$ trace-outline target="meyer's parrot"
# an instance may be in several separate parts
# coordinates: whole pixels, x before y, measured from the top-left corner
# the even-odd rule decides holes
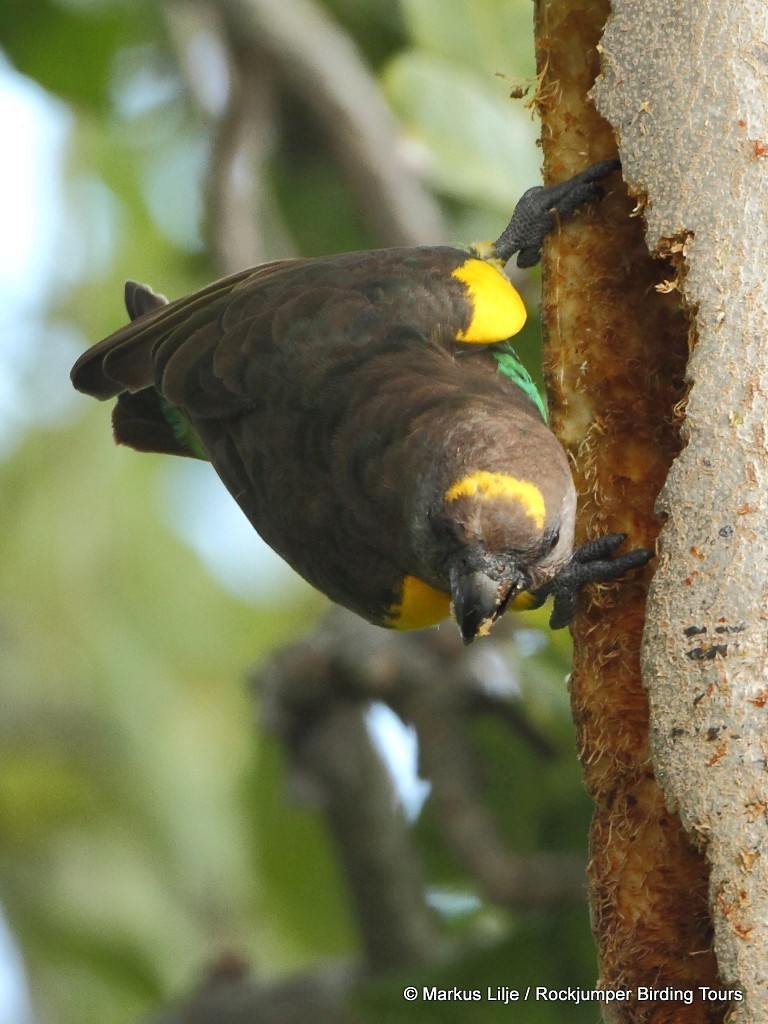
[[[556,221],[603,194],[597,182],[618,168],[618,161],[602,161],[558,186],[531,188],[519,202],[509,226],[495,243],[468,251],[448,246],[397,248],[273,262],[229,276],[192,295],[169,303],[143,285],[128,282],[124,298],[132,321],[84,353],[72,369],[75,388],[99,399],[118,398],[112,417],[116,441],[140,450],[207,458],[256,530],[299,574],[334,601],[381,626],[411,629],[436,624],[453,612],[466,643],[485,633],[508,606],[531,607],[554,593],[553,626],[565,625],[572,615],[578,591],[585,583],[613,578],[652,557],[642,548],[612,558],[624,536],[612,534],[573,548],[576,495],[566,455],[546,423],[538,392],[507,342],[526,320],[522,301],[502,270],[515,251],[521,267],[536,264],[544,237]]]

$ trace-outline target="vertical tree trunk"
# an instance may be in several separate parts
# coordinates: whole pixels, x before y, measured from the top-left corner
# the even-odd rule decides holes
[[[666,517],[644,644],[644,669],[649,689],[654,758],[667,798],[705,854],[711,870],[709,895],[723,987],[742,991],[729,1021],[768,1021],[768,706],[766,610],[768,606],[768,260],[768,6],[759,0],[730,3],[634,2],[614,0],[614,13],[606,31],[604,69],[596,94],[600,108],[617,130],[627,180],[648,196],[648,243],[659,251],[675,243],[682,260],[677,284],[693,315],[695,346],[687,369],[690,388],[683,428],[685,448],[673,466],[660,506]]]
[[[717,984],[707,903],[707,872],[704,859],[692,846],[654,778],[648,744],[648,706],[640,675],[640,650],[644,611],[644,584],[637,580],[589,594],[573,624],[575,652],[571,691],[586,784],[596,804],[590,839],[590,896],[603,986],[633,990],[634,999],[605,1008],[606,1019],[630,1022],[714,1022],[723,1020],[725,1006],[702,1000],[696,986]],[[640,217],[632,217],[633,204],[617,179],[608,199],[555,233],[544,257],[543,317],[547,346],[548,380],[553,424],[571,456],[581,500],[579,530],[581,538],[603,532],[626,531],[630,543],[653,547],[658,529],[653,505],[680,444],[678,417],[688,345],[689,323],[674,295],[657,290],[671,272],[667,264],[649,258]],[[586,4],[577,0],[538,0],[536,7],[537,60],[541,78],[540,96],[546,180],[560,180],[596,160],[616,154],[615,134],[587,98],[599,69],[598,42],[609,11],[608,0]],[[694,1004],[643,993],[642,986],[655,990],[671,987],[695,992]]]

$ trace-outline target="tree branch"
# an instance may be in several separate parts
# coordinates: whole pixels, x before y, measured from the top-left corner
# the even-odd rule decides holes
[[[489,898],[499,905],[538,906],[581,897],[584,884],[583,863],[578,857],[565,854],[518,856],[507,849],[474,781],[479,774],[466,738],[467,717],[475,712],[479,673],[474,662],[488,658],[488,640],[484,651],[463,647],[456,631],[450,629],[407,635],[393,633],[365,624],[349,613],[334,609],[315,634],[279,652],[267,670],[266,725],[285,738],[291,750],[298,748],[307,711],[287,712],[285,708],[310,708],[320,721],[337,700],[384,701],[404,719],[416,725],[423,769],[432,784],[437,816],[446,839]],[[380,862],[381,822],[364,831],[373,845],[363,845],[355,820],[340,822],[336,816],[346,811],[353,816],[361,814],[363,795],[338,791],[333,826],[337,839],[374,863]],[[402,905],[398,887],[405,886],[410,868],[401,865],[396,878],[379,881],[382,894],[389,892],[391,907]],[[356,771],[350,745],[326,743],[326,756],[343,759],[347,771]],[[364,931],[380,929],[383,908],[363,923]],[[412,914],[424,898],[406,890],[406,905]],[[312,770],[301,774],[305,781],[325,772],[321,762],[313,760]],[[332,772],[344,789],[342,764]],[[414,858],[414,851],[403,844],[401,855]],[[405,949],[410,939],[402,935],[397,944]],[[327,786],[322,784],[323,806],[327,806]]]
[[[354,627],[354,643],[350,646],[350,617],[330,615],[326,625],[307,638],[280,650],[271,662],[256,674],[255,683],[263,702],[263,724],[281,739],[290,756],[295,792],[300,792],[324,811],[347,881],[368,968],[375,973],[428,961],[438,954],[441,944],[436,924],[424,901],[424,887],[402,810],[397,802],[388,773],[374,749],[364,721],[365,706],[381,679],[381,669],[369,672],[375,652]]]
[[[460,648],[452,634],[440,632],[421,641],[436,657],[430,676],[411,678],[400,696],[391,701],[402,717],[414,724],[419,738],[421,771],[432,782],[431,800],[444,837],[460,861],[490,901],[499,906],[530,907],[583,898],[586,880],[584,859],[576,855],[537,853],[529,857],[513,853],[506,846],[496,822],[482,801],[478,766],[467,737],[468,717],[476,708],[477,692],[473,662],[478,656],[485,660],[490,651]],[[541,750],[541,739],[534,733],[536,749]],[[510,798],[514,802],[514,784],[511,779]],[[523,735],[530,736],[530,726],[527,722]],[[503,717],[509,725],[512,720],[506,713]]]
[[[213,255],[221,273],[227,274],[274,259],[295,255],[295,245],[280,214],[266,173],[277,144],[274,73],[266,62],[255,64],[241,46],[234,46],[224,29],[219,9],[198,0],[176,0],[165,5],[163,9],[180,70],[186,81],[191,99],[203,118],[213,123],[214,130],[207,187],[207,225]],[[216,61],[222,80],[214,88],[209,80],[200,81],[200,49],[219,56]]]
[[[282,81],[313,112],[318,129],[330,140],[336,158],[375,236],[385,245],[435,244],[444,241],[445,233],[439,208],[406,159],[394,117],[382,98],[380,88],[366,67],[350,39],[310,0],[222,0],[220,6],[232,45],[248,48],[248,62],[259,68],[266,60]]]

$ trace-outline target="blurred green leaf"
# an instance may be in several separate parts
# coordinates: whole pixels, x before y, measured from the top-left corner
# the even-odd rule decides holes
[[[58,984],[48,936],[56,934],[59,949],[71,948],[66,931],[94,953],[87,970],[106,984],[104,950],[125,949],[126,986],[137,956],[150,964],[166,997],[221,949],[236,948],[250,955],[285,958],[287,943],[280,924],[252,916],[261,885],[252,860],[253,829],[261,828],[242,786],[257,747],[253,713],[245,686],[245,668],[260,651],[301,629],[304,611],[294,596],[292,608],[256,611],[225,595],[160,519],[154,478],[163,461],[113,448],[105,407],[92,409],[100,429],[93,432],[85,419],[66,432],[31,433],[15,458],[0,464],[0,487],[7,500],[0,512],[0,554],[6,571],[0,622],[10,644],[3,698],[15,710],[5,718],[0,755],[0,879],[9,917],[23,939],[43,1003]],[[99,1001],[101,1019],[123,1020],[118,989],[110,1010]]]
[[[322,820],[315,809],[302,806],[290,798],[284,758],[274,742],[266,741],[260,745],[260,757],[252,778],[254,810],[260,823],[256,859],[259,876],[263,879],[265,909],[290,941],[297,964],[305,957],[350,955],[357,947],[347,903],[347,897]]]
[[[145,40],[153,27],[153,5],[127,2],[86,4],[57,2],[53,0],[5,0],[0,7],[0,35],[5,50],[17,68],[63,99],[87,110],[104,112],[110,104],[110,85],[115,54],[119,48],[134,45]]]
[[[454,67],[470,66],[485,76],[497,73],[515,76],[515,82],[534,75],[532,10],[528,5],[511,3],[507,0],[401,0],[401,6],[412,45],[421,52],[444,58]]]
[[[490,74],[487,81],[474,71],[456,65],[446,58],[412,50],[395,58],[385,70],[383,84],[392,103],[402,118],[411,142],[423,147],[426,175],[435,188],[454,198],[503,212],[504,227],[521,192],[539,177],[534,148],[535,129],[527,112],[492,88]]]

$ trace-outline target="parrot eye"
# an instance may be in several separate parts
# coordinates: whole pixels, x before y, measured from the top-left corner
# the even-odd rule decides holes
[[[551,532],[545,534],[541,546],[541,557],[545,557],[551,553],[554,550],[558,543],[560,538],[560,532],[558,527]]]

